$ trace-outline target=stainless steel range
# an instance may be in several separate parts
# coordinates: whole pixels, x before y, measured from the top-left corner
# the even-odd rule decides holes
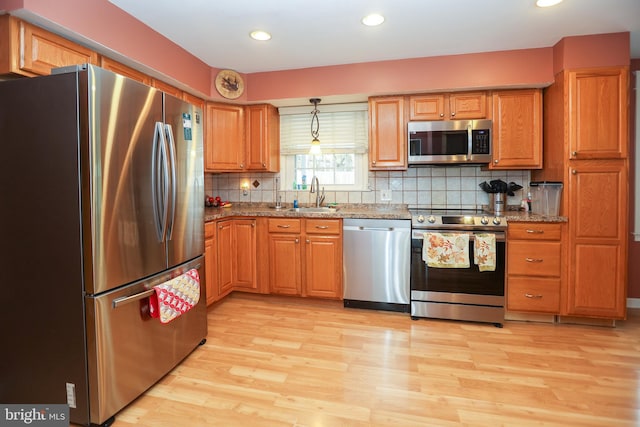
[[[484,322],[489,322],[501,327],[504,317],[505,260],[506,221],[504,217],[473,210],[428,210],[412,209],[411,296],[410,306],[412,319],[425,318],[434,318]],[[431,267],[426,264],[423,254],[423,245],[432,245],[434,238],[466,243],[468,239],[468,266],[456,266],[451,268]],[[491,248],[495,253],[495,259],[490,267],[482,268],[474,262],[474,245],[480,242],[493,241],[491,234],[495,236],[495,242]],[[465,247],[460,248],[464,256]],[[430,238],[425,241],[425,236]]]

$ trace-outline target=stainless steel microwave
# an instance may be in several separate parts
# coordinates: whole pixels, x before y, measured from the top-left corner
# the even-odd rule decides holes
[[[414,121],[408,123],[408,166],[414,166],[434,164],[486,164],[491,161],[492,151],[491,136],[492,120],[453,120],[451,121]]]

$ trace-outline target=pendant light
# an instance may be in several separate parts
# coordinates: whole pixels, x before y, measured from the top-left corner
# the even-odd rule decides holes
[[[309,155],[321,155],[320,140],[318,139],[319,133],[319,124],[317,104],[322,100],[318,98],[313,98],[309,100],[314,106],[314,110],[312,111],[311,128],[311,134],[312,138],[310,150],[309,151]]]

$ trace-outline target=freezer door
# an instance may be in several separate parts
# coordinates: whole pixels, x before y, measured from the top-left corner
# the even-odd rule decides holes
[[[159,272],[166,269],[166,251],[157,214],[158,205],[154,197],[154,180],[164,181],[157,170],[153,171],[154,146],[159,147],[157,130],[162,128],[162,93],[145,85],[99,68],[88,66],[82,93],[80,98],[81,112],[88,111],[86,127],[81,127],[81,141],[85,163],[82,167],[85,190],[85,206],[90,205],[91,209],[84,212],[85,236],[90,236],[86,246],[93,252],[87,257],[94,260],[87,275],[86,290],[89,294],[96,294]]]
[[[172,167],[171,175],[175,183],[172,187],[167,238],[168,258],[168,268],[181,264],[204,253],[204,184],[203,161],[203,123],[202,111],[198,108],[172,96],[165,94],[164,102],[165,116],[165,127]]]
[[[206,307],[206,297],[203,286],[198,304],[188,312],[166,324],[161,323],[159,319],[150,317],[148,313],[149,292],[153,286],[167,281],[193,268],[198,268],[201,278],[204,272],[203,259],[201,256],[192,262],[146,280],[98,296],[86,298],[87,316],[87,336],[89,363],[90,418],[92,423],[101,424],[136,398],[166,374],[195,349],[207,334]]]

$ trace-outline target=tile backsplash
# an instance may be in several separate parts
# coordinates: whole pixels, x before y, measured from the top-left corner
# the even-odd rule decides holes
[[[512,197],[507,197],[507,205],[518,205],[526,194],[530,180],[530,170],[500,171],[482,170],[480,166],[430,166],[426,167],[410,168],[406,171],[390,172],[368,172],[368,191],[326,191],[325,203],[352,204],[405,204],[409,206],[455,209],[476,209],[488,204],[488,195],[478,187],[481,182],[501,179],[506,182],[514,182],[524,187]],[[251,202],[274,203],[278,193],[283,203],[291,203],[296,199],[303,205],[313,203],[315,196],[307,190],[295,190],[287,189],[276,191],[276,180],[279,180],[279,174],[269,173],[250,173],[205,174],[205,193],[232,202]],[[391,190],[391,201],[382,201],[381,190]],[[249,188],[245,196],[241,188],[243,184]]]

